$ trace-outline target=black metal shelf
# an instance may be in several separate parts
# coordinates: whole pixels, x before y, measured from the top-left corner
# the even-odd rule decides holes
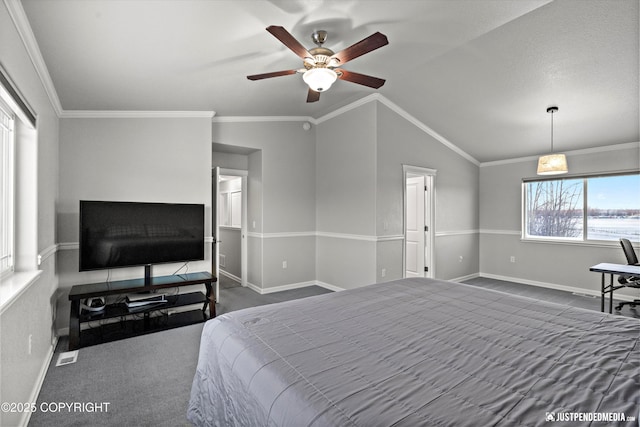
[[[68,296],[71,303],[69,330],[69,350],[74,350],[81,347],[154,332],[206,321],[209,318],[215,317],[215,295],[211,284],[218,280],[206,271],[186,274],[78,285],[72,286]],[[162,289],[197,285],[204,284],[207,293],[197,292],[178,293],[166,296],[166,302],[152,304],[129,308],[124,301],[126,294],[148,292],[150,297]],[[81,310],[81,300],[102,296],[109,302],[108,296],[113,300],[100,311]],[[187,306],[200,306],[196,309],[189,310]],[[207,307],[210,313],[207,317]],[[113,296],[117,296],[114,303]],[[185,306],[183,310],[178,309]]]
[[[162,303],[155,303],[133,308],[129,308],[124,302],[106,305],[103,311],[94,312],[83,310],[80,316],[80,323],[114,318],[136,314],[143,314],[161,310],[167,310],[179,307],[196,304],[204,304],[207,300],[205,295],[201,292],[193,292],[181,294],[165,296],[166,302]]]

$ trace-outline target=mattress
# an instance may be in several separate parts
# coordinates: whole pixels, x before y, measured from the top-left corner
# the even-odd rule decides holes
[[[522,426],[550,425],[549,421],[562,421],[562,425],[613,425],[636,426],[640,403],[640,320],[531,299],[458,283],[429,279],[404,279],[345,291],[227,313],[207,322],[203,329],[198,364],[193,382],[187,417],[196,426]]]

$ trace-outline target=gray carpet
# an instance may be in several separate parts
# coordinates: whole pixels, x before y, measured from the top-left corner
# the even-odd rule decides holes
[[[536,299],[558,303],[591,310],[600,311],[601,298],[597,297],[557,290],[493,279],[487,278],[476,278],[465,281],[464,283],[483,287]],[[636,318],[640,318],[640,305],[633,308],[626,304],[621,310],[617,311],[614,309],[613,314]],[[608,311],[608,298],[605,305],[605,310]],[[619,301],[614,298],[614,308]]]
[[[187,426],[186,413],[191,385],[197,361],[200,335],[203,323],[172,330],[80,349],[77,363],[55,368],[56,354],[48,371],[39,396],[37,404],[54,402],[109,403],[108,412],[77,412],[61,411],[53,413],[35,412],[31,418],[29,426]],[[270,294],[261,295],[247,288],[243,288],[225,278],[220,279],[220,302],[217,306],[218,314],[244,308],[331,292],[316,286]],[[599,311],[600,299],[566,292],[489,279],[480,278],[469,280],[465,283]],[[633,317],[640,317],[637,310],[626,307],[617,314]],[[56,353],[67,351],[67,340],[64,336],[59,342]]]
[[[187,426],[186,413],[191,386],[196,366],[200,339],[203,323],[80,349],[77,362],[66,366],[55,367],[59,352],[67,351],[67,337],[61,337],[44,381],[36,406],[40,408],[42,403],[63,402],[97,403],[108,402],[108,412],[74,412],[66,410],[47,413],[37,412],[31,415],[29,426],[63,427],[70,426]],[[253,306],[262,305],[332,292],[316,286],[262,295],[221,277],[220,286],[220,302],[216,308],[218,314]]]

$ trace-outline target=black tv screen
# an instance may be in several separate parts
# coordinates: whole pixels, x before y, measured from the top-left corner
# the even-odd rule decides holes
[[[199,260],[204,260],[204,204],[184,204],[106,201],[84,201],[80,201],[79,271],[83,271]]]

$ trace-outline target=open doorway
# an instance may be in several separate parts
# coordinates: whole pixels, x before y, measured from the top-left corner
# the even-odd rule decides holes
[[[236,281],[243,286],[247,286],[247,207],[247,185],[248,171],[215,167],[212,176],[213,189],[212,194],[213,254],[212,259],[212,272],[218,279],[216,286],[216,295],[219,302],[220,300],[219,286],[222,275],[226,279]]]
[[[436,170],[403,165],[404,223],[404,234],[403,267],[404,277],[435,277],[433,265],[434,253],[434,234],[435,190],[434,185]]]

